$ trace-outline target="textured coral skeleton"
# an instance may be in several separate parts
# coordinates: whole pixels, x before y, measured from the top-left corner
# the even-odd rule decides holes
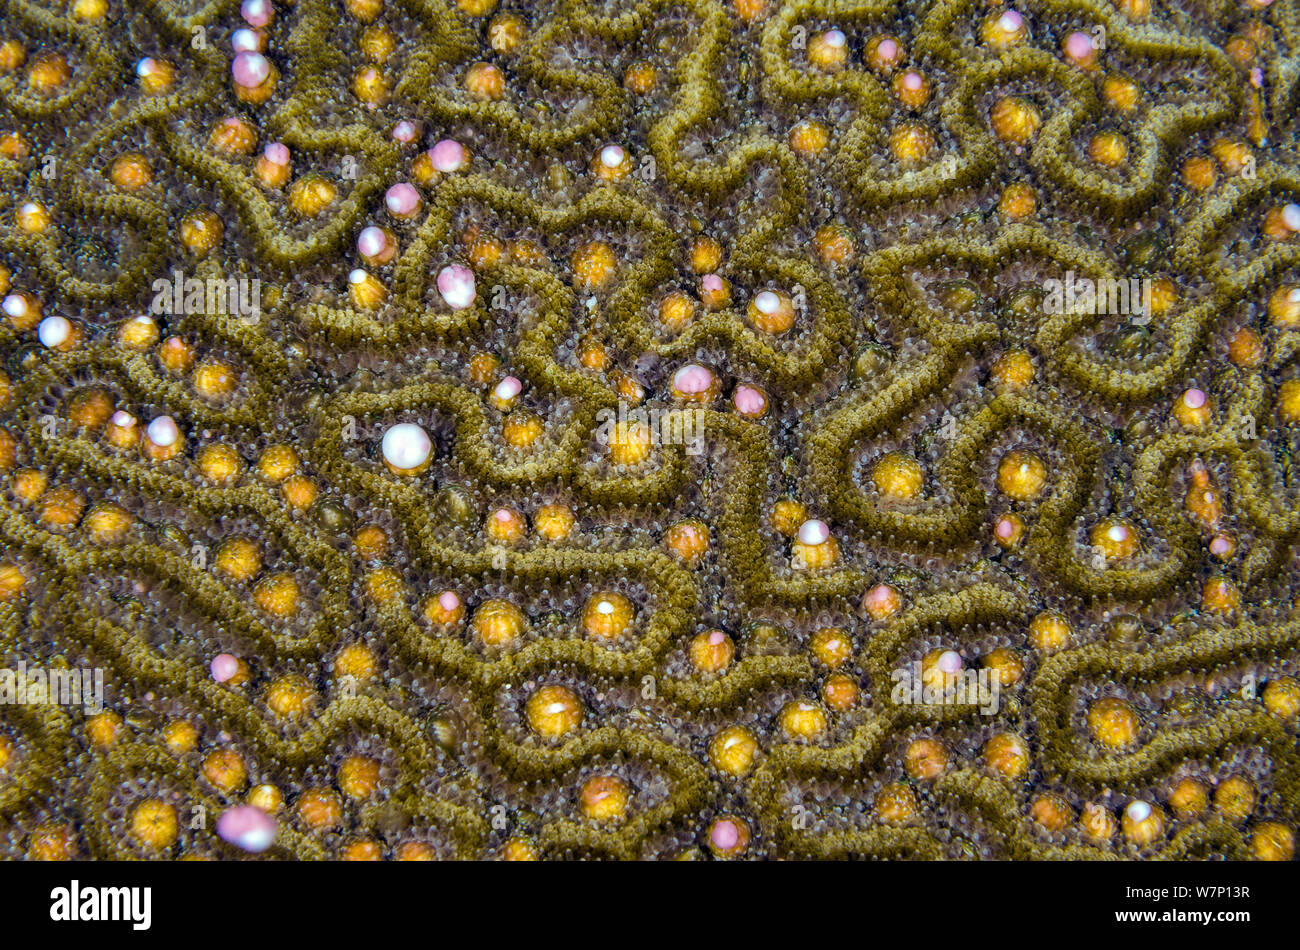
[[[1291,462],[1300,445],[1300,171],[1295,148],[1300,52],[1297,0],[1061,0],[876,2],[479,0],[0,0],[0,482],[0,668],[104,671],[104,709],[19,697],[0,680],[0,855],[9,858],[1134,858],[1292,859],[1300,801],[1299,487]],[[941,694],[968,673],[995,687],[998,702],[914,700],[894,686],[904,669]],[[1066,277],[1136,288],[1129,304],[1044,306]]]

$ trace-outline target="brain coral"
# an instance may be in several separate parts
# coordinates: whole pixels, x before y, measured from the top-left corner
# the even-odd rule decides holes
[[[1295,143],[1300,66],[1298,0],[920,0],[597,0],[0,0],[0,856],[18,857],[575,858],[1292,858],[1300,801],[1300,563],[1300,174]]]

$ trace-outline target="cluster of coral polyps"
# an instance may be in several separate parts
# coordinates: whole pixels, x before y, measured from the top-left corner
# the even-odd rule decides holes
[[[1300,39],[1298,0],[921,2],[390,0],[0,0],[0,854],[8,857],[337,858],[1209,857],[1291,859],[1300,804],[1300,628],[1294,615],[1300,530],[1300,170],[1295,161]]]

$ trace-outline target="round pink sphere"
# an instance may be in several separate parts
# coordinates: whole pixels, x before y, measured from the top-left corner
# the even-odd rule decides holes
[[[1091,38],[1082,32],[1073,32],[1067,38],[1065,46],[1066,54],[1075,61],[1083,61],[1090,57],[1093,51],[1093,44]]]
[[[385,204],[390,213],[398,217],[409,217],[419,208],[420,198],[418,191],[410,183],[400,182],[391,186],[385,193]]]
[[[265,51],[265,35],[259,31],[247,28],[241,28],[233,32],[231,39],[232,48],[236,54],[244,52],[254,52],[259,53]]]
[[[733,402],[738,412],[744,415],[759,415],[767,408],[767,399],[762,392],[755,388],[747,385],[739,385],[733,395]]]
[[[276,821],[272,816],[256,806],[243,805],[229,809],[222,814],[217,823],[217,834],[225,841],[251,853],[259,853],[268,849],[274,842],[276,831]]]
[[[238,671],[239,665],[236,657],[228,653],[221,653],[214,657],[210,664],[211,673],[216,682],[223,683],[233,678]]]
[[[680,393],[691,395],[705,393],[711,388],[714,382],[714,374],[708,368],[698,364],[689,364],[678,369],[673,378],[673,388]]]
[[[467,162],[467,150],[458,142],[451,139],[443,139],[435,144],[428,153],[431,162],[436,170],[443,173],[451,173],[461,170]]]
[[[251,27],[262,27],[267,25],[273,20],[274,12],[271,0],[244,0],[240,8],[241,16]]]
[[[267,145],[264,150],[264,157],[271,163],[278,166],[287,166],[290,161],[290,153],[288,147],[284,144],[280,142],[272,142]]]
[[[730,850],[736,847],[740,840],[740,832],[734,822],[728,819],[720,819],[713,824],[710,833],[710,840],[717,849],[724,851]]]
[[[444,301],[455,310],[465,309],[472,305],[476,297],[474,273],[462,265],[454,264],[442,268],[437,277],[437,288]]]
[[[265,82],[270,76],[271,66],[269,60],[259,52],[244,51],[237,54],[232,64],[232,73],[235,83],[244,88],[255,88]]]
[[[365,258],[375,258],[381,256],[388,248],[388,238],[382,229],[376,226],[368,226],[358,235],[357,246],[358,252]]]

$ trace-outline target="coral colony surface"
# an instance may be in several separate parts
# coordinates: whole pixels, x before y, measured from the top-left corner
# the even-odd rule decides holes
[[[0,855],[10,858],[560,859],[565,858],[1293,858],[1300,807],[1300,563],[1300,157],[1300,0],[918,0],[912,3],[751,0],[1,0],[0,32]]]

